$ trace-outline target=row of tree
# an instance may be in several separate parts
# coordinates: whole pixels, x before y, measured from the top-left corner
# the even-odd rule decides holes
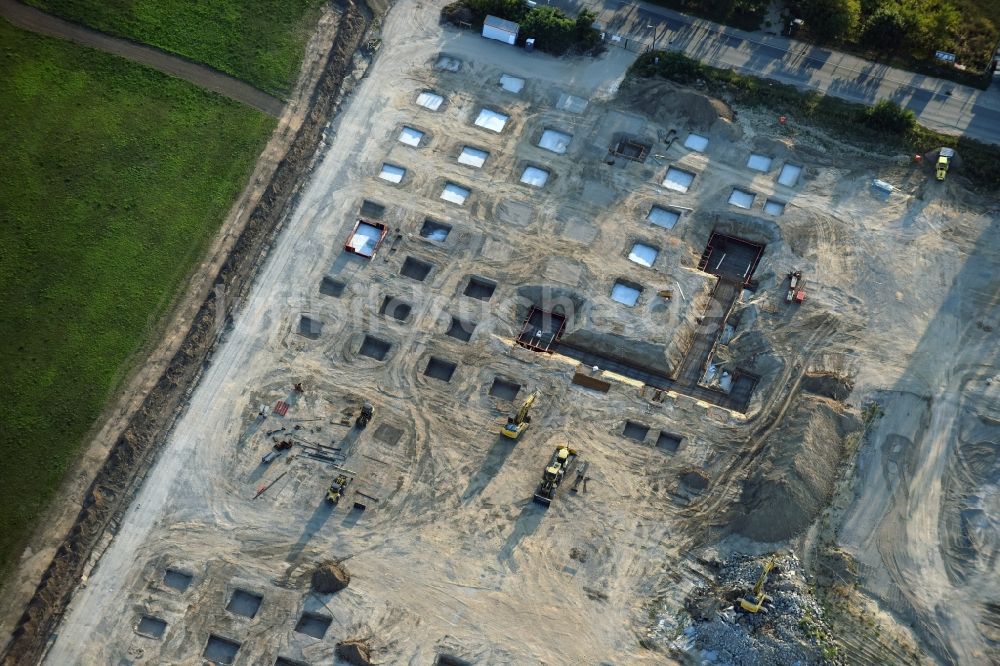
[[[523,0],[459,0],[442,9],[442,16],[448,21],[457,25],[468,24],[480,29],[487,15],[497,16],[520,24],[519,41],[522,45],[526,38],[534,38],[537,49],[560,56],[568,52],[591,52],[600,45],[599,33],[592,27],[597,14],[585,8],[574,18],[551,6],[530,6]]]
[[[961,21],[961,16],[954,6],[942,0],[795,0],[788,5],[797,17],[803,19],[810,34],[819,41],[855,41],[865,47],[890,53],[940,49],[948,46]]]

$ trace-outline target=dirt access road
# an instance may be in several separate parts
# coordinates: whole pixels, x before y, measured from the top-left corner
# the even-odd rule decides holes
[[[147,66],[257,109],[273,117],[281,117],[284,107],[284,102],[240,80],[212,68],[154,48],[121,38],[114,37],[55,16],[13,0],[0,0],[0,15],[16,26],[29,31],[64,39],[122,57]]]
[[[1000,253],[987,240],[996,232],[996,220],[977,240],[967,245],[967,260],[894,388],[873,394],[885,413],[876,423],[860,456],[855,501],[848,511],[840,534],[840,544],[858,560],[863,587],[890,611],[918,630],[942,662],[956,664],[998,664],[996,646],[1000,589],[1000,548],[996,536],[999,528],[1000,434],[996,416],[1000,401],[994,328],[1000,321],[998,285],[992,268],[1000,263]],[[943,237],[955,230],[942,229]]]

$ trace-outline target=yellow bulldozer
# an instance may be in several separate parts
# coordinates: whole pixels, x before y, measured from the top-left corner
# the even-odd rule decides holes
[[[745,612],[756,613],[765,610],[764,603],[770,599],[763,591],[764,586],[772,569],[775,567],[775,558],[771,557],[764,565],[761,573],[748,599],[742,596],[739,600],[740,606]]]
[[[542,479],[533,497],[534,501],[546,507],[551,504],[562,481],[578,456],[577,451],[565,446],[557,446],[544,471]]]
[[[508,417],[507,422],[501,431],[502,435],[511,439],[517,440],[520,436],[529,426],[531,421],[529,411],[534,403],[540,395],[540,392],[536,390],[529,395],[520,408],[516,415],[512,417]]]

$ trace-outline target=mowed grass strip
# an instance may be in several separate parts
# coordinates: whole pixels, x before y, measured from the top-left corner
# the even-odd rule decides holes
[[[64,18],[104,32],[142,42],[205,64],[245,81],[270,94],[284,98],[292,90],[303,56],[305,44],[315,25],[324,0],[25,0],[29,4]]]
[[[78,453],[85,436],[146,343],[157,333],[163,315],[208,245],[245,182],[276,121],[259,112],[144,67],[87,48],[21,31],[0,19],[0,155],[4,156],[0,185],[0,509],[0,577],[8,574],[28,535]]]

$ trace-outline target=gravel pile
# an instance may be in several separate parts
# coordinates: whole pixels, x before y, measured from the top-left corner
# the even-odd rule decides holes
[[[836,664],[838,660],[832,650],[823,650],[829,643],[829,631],[823,622],[821,609],[808,590],[799,561],[793,555],[779,556],[765,586],[765,592],[771,599],[765,606],[766,610],[753,615],[739,609],[739,597],[750,593],[767,558],[735,557],[721,563],[716,587],[696,590],[686,605],[693,619],[672,646],[701,663],[739,666],[765,664],[795,665]]]

